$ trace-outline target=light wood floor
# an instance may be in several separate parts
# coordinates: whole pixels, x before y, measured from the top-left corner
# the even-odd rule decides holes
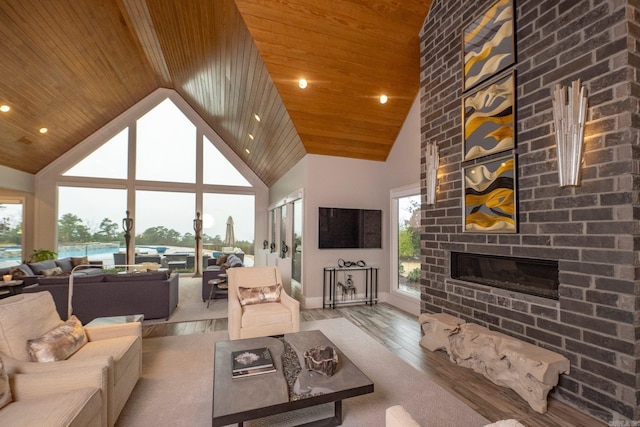
[[[532,411],[527,403],[510,389],[498,386],[471,370],[451,364],[445,352],[431,352],[418,345],[422,334],[416,317],[386,304],[382,303],[372,306],[352,306],[333,309],[301,310],[301,321],[317,320],[340,317],[346,318],[408,363],[427,374],[430,379],[441,386],[482,415],[493,422],[503,419],[516,418],[527,427],[541,427],[572,426],[598,427],[607,425],[553,398],[549,398],[548,412],[542,415]],[[143,327],[143,338],[202,333],[227,329],[227,319],[152,325]]]

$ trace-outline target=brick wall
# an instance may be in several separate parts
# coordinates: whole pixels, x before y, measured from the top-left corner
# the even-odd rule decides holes
[[[606,422],[639,421],[640,348],[635,344],[640,337],[639,310],[636,295],[640,295],[638,259],[639,235],[638,176],[638,98],[640,90],[637,73],[640,58],[636,52],[640,30],[640,1],[627,0],[516,0],[517,100],[517,198],[519,230],[516,234],[462,233],[461,34],[464,27],[493,4],[495,0],[434,0],[421,34],[421,123],[422,143],[437,141],[440,151],[439,186],[436,205],[423,208],[421,308],[424,312],[446,312],[564,354],[571,362],[571,374],[563,376],[553,395]],[[450,279],[449,266],[450,251],[504,255],[559,260],[560,301],[547,300]],[[579,77],[588,90],[589,109],[581,187],[559,188],[551,100],[556,83],[567,85]]]

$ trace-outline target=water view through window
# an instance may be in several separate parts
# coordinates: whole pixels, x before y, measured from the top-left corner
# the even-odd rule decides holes
[[[4,201],[0,200],[0,267],[9,266],[24,259],[22,251],[22,236],[23,214],[23,203],[16,201]]]

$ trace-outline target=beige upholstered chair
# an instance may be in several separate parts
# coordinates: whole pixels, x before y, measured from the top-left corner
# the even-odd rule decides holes
[[[40,337],[63,323],[58,314],[51,293],[45,292],[21,294],[0,300],[0,354],[7,367],[7,371],[13,374],[35,374],[60,370],[79,369],[89,366],[108,366],[108,372],[106,392],[108,410],[103,425],[113,426],[130,395],[141,374],[142,362],[141,326],[139,322],[83,328],[89,341],[65,360],[53,362],[32,362],[27,349],[27,340]]]
[[[282,288],[279,296],[280,302],[268,302],[274,294],[269,295],[272,286],[278,285],[282,286],[281,274],[277,267],[239,267],[227,270],[229,287],[228,300],[228,321],[229,335],[231,340],[246,338],[277,335],[299,331],[299,302],[290,296]],[[240,300],[247,301],[246,295],[252,291],[248,289],[252,287],[253,295],[259,295],[256,299],[268,301],[243,305]],[[255,303],[256,298],[252,298]]]
[[[49,371],[37,373],[22,374],[8,373],[12,401],[0,409],[0,426],[91,427],[103,427],[107,426],[108,405],[107,400],[108,365],[76,366],[64,368],[48,366]]]

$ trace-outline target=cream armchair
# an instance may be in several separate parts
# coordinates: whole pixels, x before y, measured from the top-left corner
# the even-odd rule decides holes
[[[27,349],[27,340],[40,337],[63,323],[58,314],[50,292],[37,292],[39,293],[21,294],[0,300],[0,354],[10,374],[38,374],[75,369],[83,369],[89,366],[107,366],[107,381],[106,390],[107,404],[106,425],[113,426],[140,376],[142,365],[142,352],[141,327],[140,322],[83,328],[89,341],[64,361],[43,363],[32,362]]]
[[[229,287],[228,298],[228,321],[229,335],[231,340],[276,335],[299,331],[299,302],[290,296],[282,288],[279,297],[279,301],[268,301],[275,298],[266,297],[267,302],[263,302],[241,305],[241,299],[248,300],[244,296],[249,292],[248,288],[253,288],[254,294],[260,295],[259,300],[264,300],[264,293],[257,288],[265,288],[283,284],[278,267],[238,267],[227,270]],[[239,294],[239,288],[244,289]]]
[[[25,374],[16,374],[8,371],[12,401],[0,409],[0,425],[7,426],[89,427],[102,427],[107,425],[107,390],[108,366],[97,364],[93,366],[74,367],[70,369],[52,369],[48,372]]]

